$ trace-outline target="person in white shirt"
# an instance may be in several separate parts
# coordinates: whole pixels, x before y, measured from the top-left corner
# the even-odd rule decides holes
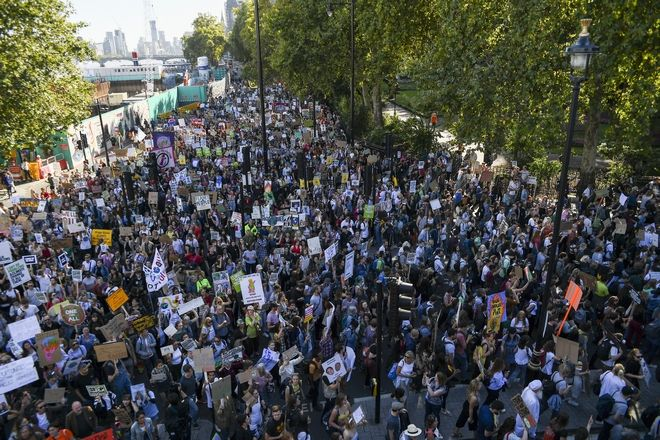
[[[601,389],[598,397],[608,394],[612,395],[614,392],[619,391],[625,386],[626,386],[626,382],[624,378],[625,372],[625,367],[621,364],[616,364],[612,370],[608,370],[601,374],[599,378],[601,382]]]
[[[540,415],[540,400],[543,396],[543,386],[541,380],[534,380],[525,388],[521,394],[523,401],[527,407],[531,416],[538,422]],[[517,436],[522,437],[526,428],[522,418],[516,414],[515,433]],[[536,438],[536,429],[532,429],[528,431],[529,437],[533,439]]]

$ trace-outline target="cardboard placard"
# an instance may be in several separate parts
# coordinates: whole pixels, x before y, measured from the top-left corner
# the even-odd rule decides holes
[[[73,239],[70,237],[66,238],[60,239],[54,239],[50,240],[50,244],[55,250],[68,249],[73,247]]]
[[[124,313],[119,313],[110,320],[106,325],[99,327],[104,336],[108,340],[113,340],[119,337],[122,332],[128,328],[128,324],[125,318]]]
[[[252,377],[252,374],[256,371],[253,366],[247,370],[244,371],[237,374],[236,377],[239,383],[242,384],[246,383],[250,381]]]
[[[553,336],[555,341],[555,349],[556,357],[560,359],[566,360],[570,362],[575,365],[579,359],[579,343],[562,337]]]
[[[112,230],[108,229],[92,229],[91,239],[91,243],[95,246],[99,244],[101,239],[102,239],[104,243],[111,247],[112,243]]]
[[[114,312],[127,302],[129,298],[123,288],[119,288],[119,289],[112,293],[106,300],[106,301],[112,312]]]
[[[226,376],[215,381],[211,385],[211,392],[213,401],[217,404],[221,399],[231,397],[231,376]]]
[[[98,362],[102,362],[110,360],[115,360],[122,359],[128,357],[127,349],[125,344],[122,340],[121,342],[112,342],[94,346],[95,351]]]
[[[212,347],[204,347],[206,348],[197,349],[193,350],[194,368],[195,372],[200,373],[206,371],[215,371],[215,364]]]
[[[158,202],[158,193],[156,192],[149,192],[148,197],[148,204],[153,205],[157,204]]]
[[[36,335],[36,347],[39,359],[39,363],[42,368],[46,366],[54,364],[61,361],[63,357],[61,348],[60,347],[60,339],[58,330],[50,330],[52,331],[43,332]]]
[[[44,404],[60,404],[65,395],[66,389],[62,387],[60,388],[50,388],[46,387],[44,390]]]
[[[149,329],[155,327],[157,323],[157,317],[150,315],[146,315],[140,317],[136,319],[131,323],[136,332],[140,332],[145,329]]]
[[[133,229],[132,227],[128,227],[120,226],[119,228],[119,232],[120,236],[125,237],[131,237],[133,234]]]

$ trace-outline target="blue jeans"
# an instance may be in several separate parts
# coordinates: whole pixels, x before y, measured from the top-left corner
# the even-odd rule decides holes
[[[195,401],[194,397],[188,397],[189,411],[189,415],[192,422],[195,423],[198,421],[199,417],[199,409],[197,404]]]
[[[526,384],[527,365],[518,365],[516,364],[509,377],[509,381],[517,381],[518,378],[523,384]]]

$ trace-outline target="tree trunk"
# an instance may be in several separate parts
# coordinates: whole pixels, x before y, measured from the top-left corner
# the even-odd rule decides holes
[[[362,88],[362,94],[363,102],[363,106],[367,108],[369,107],[369,102],[370,98],[368,89],[364,83],[363,82],[361,86]]]
[[[377,80],[372,90],[373,115],[374,123],[377,128],[383,128],[383,121],[382,106],[381,95],[380,84]]]
[[[600,101],[602,93],[599,75],[595,74],[593,80],[594,92],[589,102],[585,120],[583,146],[582,156],[581,160],[580,177],[577,190],[579,195],[590,183],[594,188],[596,169],[596,150],[598,139],[598,133],[600,121]]]

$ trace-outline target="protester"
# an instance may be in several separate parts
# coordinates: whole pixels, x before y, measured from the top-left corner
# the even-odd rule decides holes
[[[379,361],[382,372],[394,365],[394,390],[384,435],[392,440],[418,431],[430,440],[452,425],[457,438],[466,424],[479,439],[494,437],[504,403],[518,392],[536,421],[549,404],[542,390],[553,385],[554,437],[561,437],[560,414],[585,400],[620,393],[631,384],[645,387],[660,348],[660,302],[657,221],[658,181],[618,184],[583,192],[578,204],[557,208],[553,191],[546,192],[538,177],[512,163],[498,169],[459,146],[444,145],[419,155],[402,148],[388,155],[357,141],[355,147],[345,142],[341,121],[327,106],[318,107],[315,136],[310,112],[279,83],[266,90],[269,113],[267,157],[255,122],[257,95],[245,84],[233,82],[224,96],[215,96],[201,109],[137,126],[146,136],[115,151],[112,166],[92,160],[85,170],[72,170],[35,186],[33,198],[14,195],[0,210],[0,259],[8,270],[0,271],[0,368],[36,369],[29,383],[18,383],[4,394],[10,411],[31,410],[23,416],[54,438],[78,437],[113,427],[119,437],[162,431],[174,439],[194,438],[206,420],[217,422],[220,437],[278,438],[323,436],[359,437],[360,426],[352,420],[356,387],[366,394],[389,392],[376,380]],[[62,402],[72,409],[67,415],[39,407],[47,390],[66,388]],[[556,274],[548,275],[553,217],[563,218]],[[459,384],[468,384],[461,413],[452,416],[447,409],[448,393],[463,393]],[[507,440],[537,436],[516,416]],[[6,437],[21,433],[21,421],[5,418]],[[579,345],[578,359],[566,351],[564,338]],[[625,415],[605,417],[614,433]],[[575,284],[581,291],[579,300],[565,295]],[[383,334],[382,355],[377,355],[379,326]],[[383,303],[377,302],[378,285],[383,286]]]

